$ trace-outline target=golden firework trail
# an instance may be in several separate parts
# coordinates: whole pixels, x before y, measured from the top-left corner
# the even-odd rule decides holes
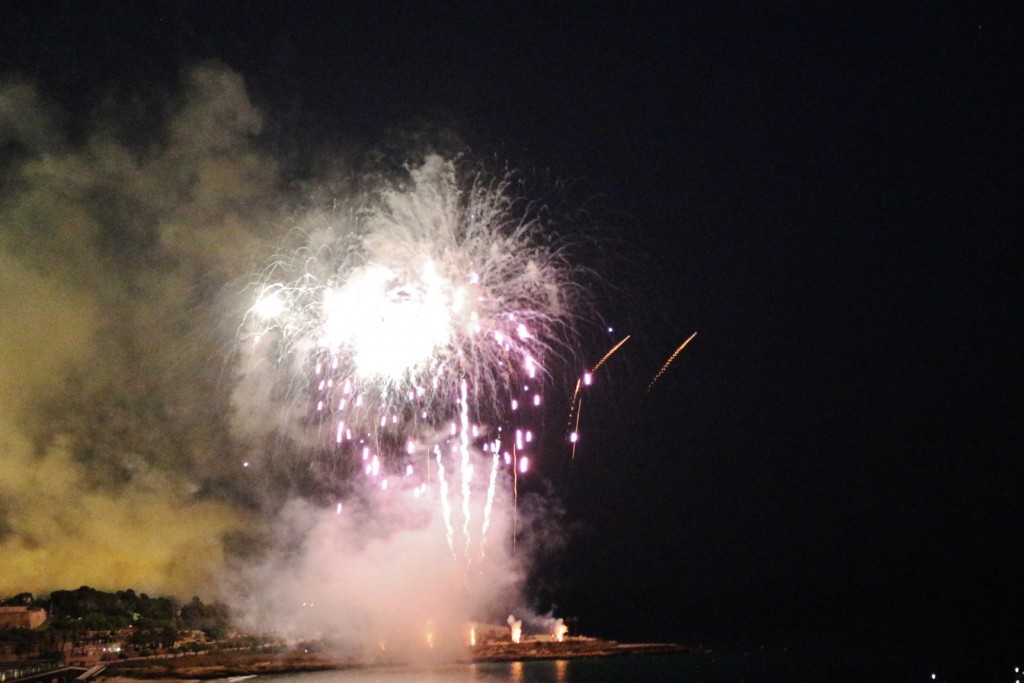
[[[582,397],[580,397],[576,412],[576,425],[571,437],[572,447],[572,454],[571,459],[574,460],[578,441],[578,433],[580,417],[582,410]]]
[[[578,379],[570,402],[567,426],[572,424],[574,415],[581,408],[581,402],[576,401],[579,397],[581,386],[590,384],[592,374],[598,370],[609,358],[631,338],[631,335],[627,335],[607,351],[595,365],[591,370],[585,372],[582,378]],[[575,453],[575,439],[573,442],[573,458]],[[577,430],[579,421],[577,416],[576,422]],[[572,434],[578,434],[575,430]]]
[[[590,372],[594,372],[602,366],[614,353],[630,339],[631,335],[627,335],[611,348],[598,362]]]
[[[697,334],[696,330],[676,349],[658,371],[647,387],[647,392],[649,392],[654,385],[660,378],[681,352]]]

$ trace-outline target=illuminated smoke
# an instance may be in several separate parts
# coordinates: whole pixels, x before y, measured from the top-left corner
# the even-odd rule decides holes
[[[185,71],[175,105],[132,130],[153,144],[132,144],[117,107],[105,112],[62,112],[42,98],[33,83],[0,78],[0,383],[0,594],[91,586],[115,591],[130,587],[189,596],[209,585],[223,567],[225,538],[246,528],[247,509],[237,506],[238,498],[260,499],[232,477],[240,458],[224,420],[229,397],[221,369],[240,316],[224,285],[247,270],[253,254],[266,251],[261,241],[276,199],[274,164],[252,145],[263,119],[249,100],[241,76],[219,65],[206,64]],[[59,123],[84,120],[79,137],[66,137]]]

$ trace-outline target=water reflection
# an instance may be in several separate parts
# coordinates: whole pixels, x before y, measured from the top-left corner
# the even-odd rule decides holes
[[[563,659],[554,661],[555,675],[555,683],[568,683],[568,661]]]
[[[628,660],[611,660],[595,661],[559,659],[524,661],[467,663],[446,665],[374,667],[296,674],[259,676],[258,683],[463,683],[467,682],[486,683],[569,683],[573,681],[625,681],[678,680],[672,674],[651,678],[645,678],[644,662]],[[654,664],[653,658],[645,664]]]

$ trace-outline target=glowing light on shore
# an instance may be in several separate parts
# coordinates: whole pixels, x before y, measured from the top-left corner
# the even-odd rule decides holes
[[[514,615],[509,615],[507,622],[510,628],[510,637],[512,642],[516,644],[520,644],[522,633],[522,621],[515,618]]]
[[[565,624],[563,619],[559,618],[555,622],[552,635],[557,642],[563,642],[568,631],[568,627]]]

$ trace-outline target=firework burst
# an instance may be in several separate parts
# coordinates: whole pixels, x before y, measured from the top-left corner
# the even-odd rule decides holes
[[[523,471],[535,441],[528,416],[540,407],[551,358],[573,346],[575,314],[584,298],[564,245],[552,243],[532,207],[513,197],[511,178],[488,182],[478,178],[463,190],[454,163],[432,155],[419,167],[411,168],[406,183],[388,185],[370,200],[335,215],[340,221],[303,233],[304,245],[275,260],[264,272],[245,326],[254,348],[262,348],[289,388],[280,399],[296,409],[317,439],[344,456],[359,458],[366,475],[379,478],[383,489],[396,471],[410,477],[421,463],[420,481],[429,480],[433,455],[450,546],[454,556],[452,509],[461,514],[462,552],[469,557],[473,509],[480,515],[482,553],[499,464]],[[484,502],[471,507],[474,488],[487,490]],[[474,461],[486,461],[479,484],[473,479]],[[450,506],[449,491],[458,491],[462,505]],[[411,488],[417,496],[426,492],[425,482]],[[445,474],[459,477],[458,486],[450,486]]]

